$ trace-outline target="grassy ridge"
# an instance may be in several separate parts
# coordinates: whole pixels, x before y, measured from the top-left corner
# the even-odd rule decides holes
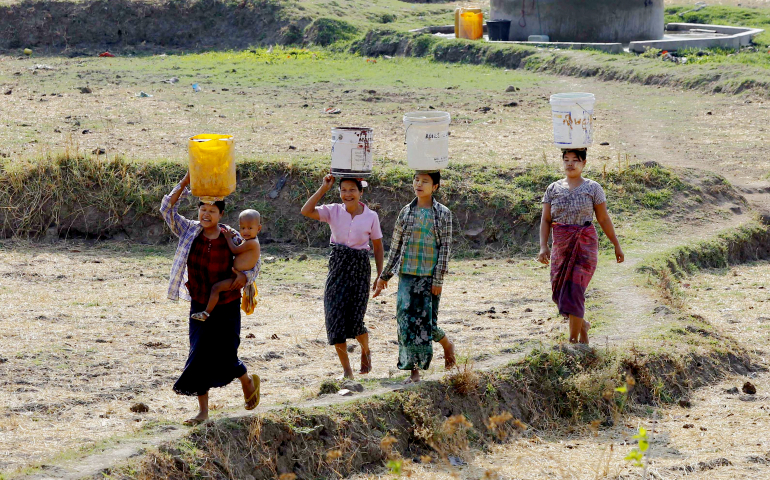
[[[169,237],[158,211],[162,197],[185,172],[184,164],[168,161],[144,162],[127,160],[121,157],[103,158],[58,156],[34,162],[5,162],[0,164],[0,205],[11,207],[0,209],[0,222],[4,236],[41,236],[51,229],[58,235],[83,235],[95,237],[125,236],[138,241],[158,241]],[[481,166],[473,164],[457,164],[445,172],[438,198],[455,212],[458,248],[465,249],[483,248],[489,244],[513,252],[529,248],[535,239],[541,209],[540,200],[546,187],[561,176],[554,166],[540,165],[526,169]],[[313,157],[288,163],[269,159],[250,159],[238,163],[238,191],[229,198],[226,220],[233,222],[242,208],[257,208],[265,217],[265,238],[282,242],[298,242],[305,245],[322,245],[328,241],[326,231],[314,222],[307,222],[299,213],[300,207],[318,186],[328,164],[326,157]],[[662,216],[673,208],[675,195],[691,188],[672,171],[659,166],[639,166],[619,172],[592,172],[587,175],[603,184],[612,201],[612,212],[628,216],[653,209]],[[413,198],[411,183],[413,172],[404,164],[392,164],[376,169],[370,179],[371,189],[364,197],[380,215],[385,230],[390,231],[398,210]],[[280,177],[288,180],[276,200],[267,196]],[[183,206],[186,214],[194,215],[194,203]],[[483,232],[469,237],[462,232],[479,229]]]
[[[476,41],[443,39],[427,34],[402,33],[393,30],[373,29],[364,38],[347,44],[342,42],[338,47],[365,56],[389,55],[428,56],[438,61],[456,63],[483,64],[498,67],[581,77],[588,77],[648,85],[657,85],[733,94],[748,92],[765,97],[770,91],[770,63],[762,52],[734,54],[726,51],[715,51],[708,57],[695,57],[691,63],[679,64],[627,53],[614,55],[596,51],[548,50],[521,45],[502,45]]]
[[[669,302],[675,305],[682,305],[684,296],[679,287],[679,280],[685,276],[693,274],[703,268],[722,268],[749,261],[770,258],[770,226],[756,222],[752,222],[737,229],[723,233],[714,238],[679,247],[656,256],[638,268],[639,272],[649,274],[662,291]]]
[[[694,321],[697,327],[681,328],[674,343],[653,354],[642,353],[638,350],[598,350],[559,346],[533,351],[522,361],[492,372],[476,372],[461,369],[438,382],[424,382],[416,388],[331,407],[303,409],[291,408],[263,415],[221,420],[205,424],[184,438],[149,454],[143,461],[112,471],[119,478],[243,478],[247,475],[260,480],[291,473],[303,479],[343,476],[374,466],[396,468],[408,472],[409,459],[428,454],[435,462],[446,461],[447,455],[462,455],[470,447],[482,447],[503,441],[530,426],[542,432],[557,426],[585,426],[591,421],[595,430],[601,424],[619,421],[622,414],[637,405],[660,406],[686,398],[690,390],[712,381],[727,372],[745,372],[752,367],[750,358],[733,340],[716,335],[709,326]],[[508,419],[498,423],[491,418],[508,413]],[[714,339],[720,343],[719,351],[710,348]],[[629,393],[615,391],[619,387]]]

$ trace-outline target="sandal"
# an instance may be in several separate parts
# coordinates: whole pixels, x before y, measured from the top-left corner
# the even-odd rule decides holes
[[[198,312],[191,315],[190,318],[194,320],[203,321],[207,320],[210,315],[208,312],[204,311],[200,312]]]
[[[245,410],[252,410],[258,406],[260,401],[260,378],[257,374],[251,375],[255,390],[250,397],[245,400]],[[250,407],[249,405],[251,401],[255,399],[256,397],[256,402]]]

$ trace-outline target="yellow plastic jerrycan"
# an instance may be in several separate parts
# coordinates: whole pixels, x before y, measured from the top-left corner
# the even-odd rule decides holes
[[[236,191],[236,169],[234,157],[234,138],[230,135],[208,134],[195,135],[189,139],[189,164],[191,187],[192,194],[210,201],[214,199],[221,199]]]
[[[459,37],[472,40],[477,40],[483,38],[483,27],[484,23],[482,10],[479,8],[465,8],[461,10],[459,17]]]

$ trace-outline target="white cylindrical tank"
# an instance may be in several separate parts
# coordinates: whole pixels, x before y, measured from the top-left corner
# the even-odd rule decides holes
[[[664,37],[664,0],[490,0],[490,19],[511,20],[510,41],[527,41],[530,35],[547,35],[551,42],[624,43],[642,40],[656,40]]]

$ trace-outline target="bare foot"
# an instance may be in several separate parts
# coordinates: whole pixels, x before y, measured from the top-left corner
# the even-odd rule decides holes
[[[204,422],[208,419],[208,412],[199,412],[199,414],[198,415],[194,417],[184,421],[183,424],[187,426],[195,426],[199,425]]]
[[[455,348],[453,342],[449,341],[449,347],[444,349],[445,367],[446,370],[450,370],[456,365]]]
[[[371,352],[364,353],[362,350],[361,359],[361,365],[360,374],[367,374],[371,372],[372,368]]]
[[[410,378],[406,379],[403,383],[408,385],[409,384],[415,384],[420,382],[420,375],[419,370],[412,370]]]
[[[591,326],[591,325],[588,321],[584,320],[583,325],[580,332],[579,339],[579,343],[588,344],[589,342],[588,336],[588,332]]]

